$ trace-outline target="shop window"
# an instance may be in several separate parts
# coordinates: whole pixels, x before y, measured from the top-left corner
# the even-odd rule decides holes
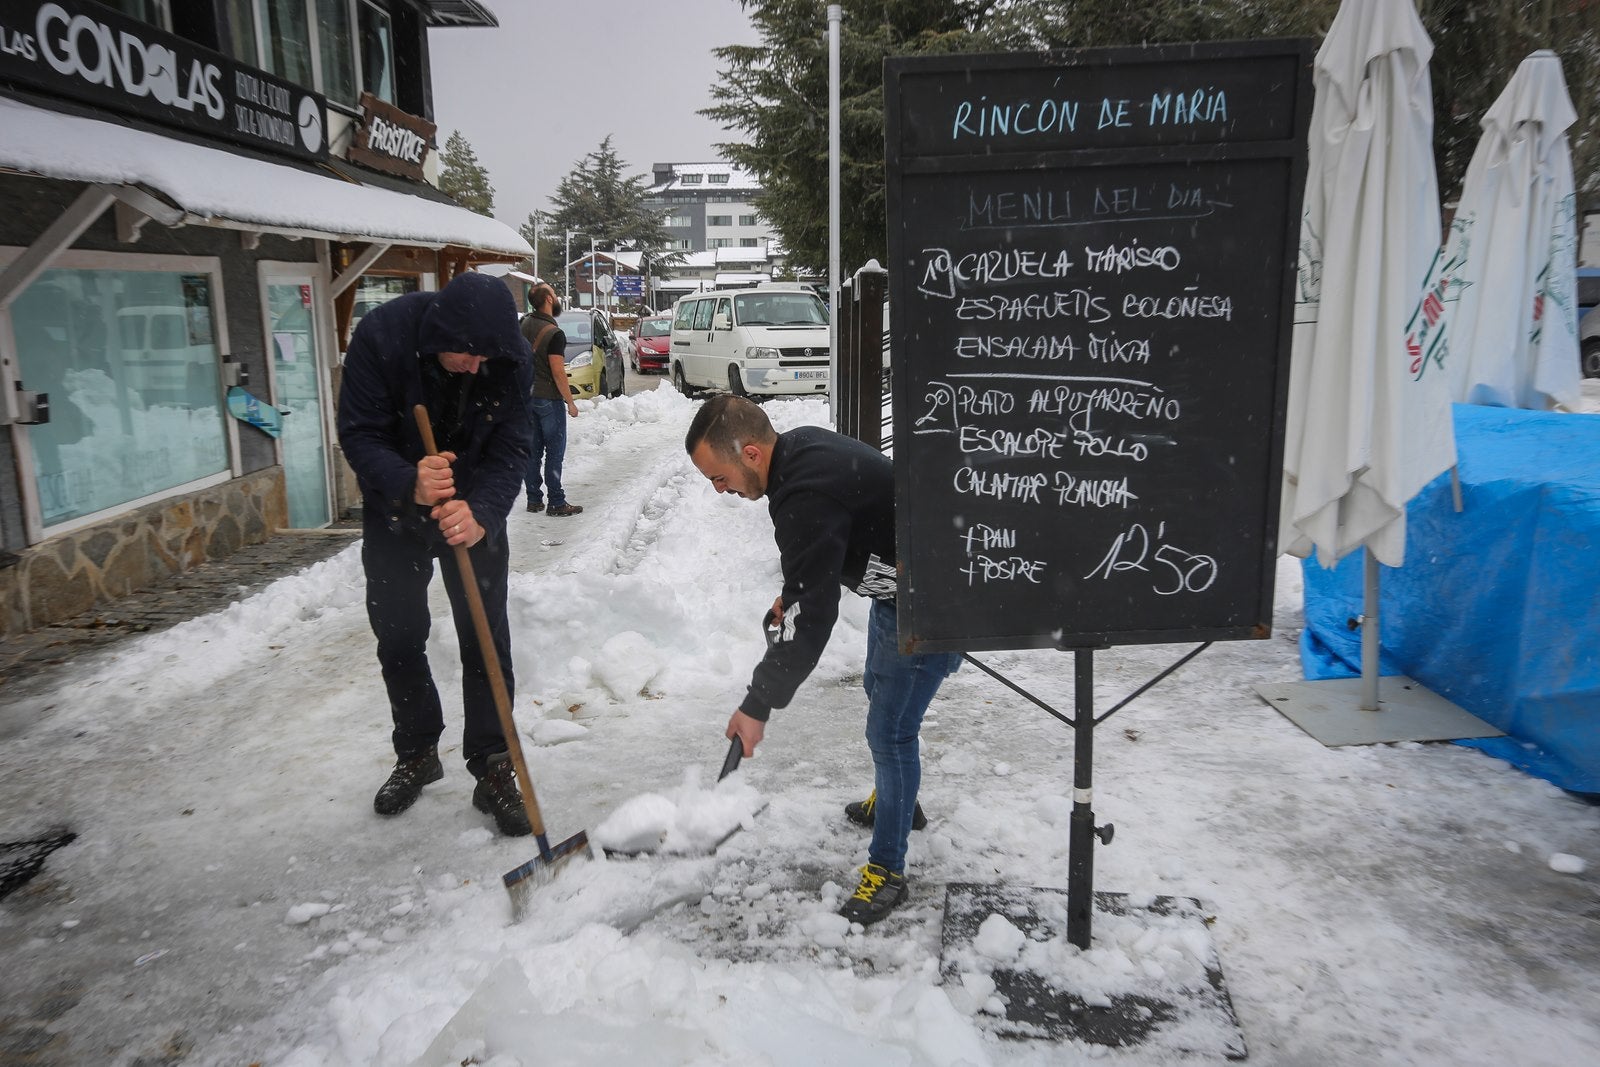
[[[331,101],[352,108],[357,104],[358,80],[353,14],[357,2],[365,6],[367,0],[250,0],[227,14],[226,44],[235,58],[292,82],[315,89]],[[392,63],[378,65],[386,74],[392,70]],[[382,48],[393,51],[386,37]]]
[[[262,67],[267,71],[293,83],[306,86],[315,86],[310,39],[310,25],[306,0],[257,0],[262,33]]]
[[[213,296],[216,275],[206,272],[58,268],[45,271],[13,302],[11,320],[22,380],[27,388],[50,394],[50,422],[27,427],[42,520],[46,528],[230,472],[227,432],[222,406]]]
[[[227,35],[229,54],[239,61],[252,66],[260,66],[260,60],[257,47],[256,20],[253,9],[248,8],[241,10],[235,9],[228,12]]]
[[[394,78],[394,47],[392,23],[389,14],[366,0],[361,0],[359,14],[360,45],[362,64],[362,88],[379,99],[391,104],[395,103]]]
[[[353,309],[350,327],[352,331],[366,313],[399,296],[419,291],[419,278],[414,275],[395,276],[363,275],[356,283]]]
[[[170,0],[100,0],[106,6],[132,18],[170,32],[173,28],[170,9]]]
[[[320,90],[329,100],[352,106],[357,104],[356,76],[351,19],[351,6],[348,0],[315,0],[318,48],[321,70]]]

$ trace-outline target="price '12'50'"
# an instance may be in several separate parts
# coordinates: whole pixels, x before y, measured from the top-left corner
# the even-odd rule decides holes
[[[1209,588],[1216,580],[1218,567],[1216,560],[1211,556],[1192,553],[1164,542],[1165,526],[1163,521],[1153,539],[1143,523],[1135,523],[1117,536],[1103,559],[1085,578],[1102,577],[1108,579],[1119,572],[1138,571],[1154,574],[1157,579],[1150,588],[1159,595],[1168,596],[1183,593],[1199,593]]]

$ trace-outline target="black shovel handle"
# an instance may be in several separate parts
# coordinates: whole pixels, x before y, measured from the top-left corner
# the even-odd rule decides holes
[[[742,758],[742,751],[743,747],[741,738],[735,737],[731,742],[717,781],[721,781],[737,769]]]

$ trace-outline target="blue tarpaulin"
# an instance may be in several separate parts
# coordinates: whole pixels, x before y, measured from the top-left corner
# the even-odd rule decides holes
[[[1454,415],[1464,511],[1454,512],[1448,472],[1432,482],[1409,503],[1405,566],[1382,569],[1380,584],[1380,674],[1406,674],[1509,735],[1463,741],[1570,791],[1600,794],[1600,507],[1600,416],[1456,405]],[[1349,624],[1362,614],[1362,554],[1357,552],[1329,571],[1307,559],[1304,569],[1306,627],[1301,640],[1302,665],[1308,679],[1359,675],[1360,631]]]

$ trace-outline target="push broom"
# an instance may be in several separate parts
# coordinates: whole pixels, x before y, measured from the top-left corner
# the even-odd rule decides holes
[[[520,920],[524,915],[532,890],[552,879],[564,863],[578,855],[594,858],[585,830],[551,847],[548,840],[513,718],[511,703],[467,547],[462,543],[454,547],[454,556],[469,607],[485,669],[488,676],[502,730],[521,790],[525,810],[540,854],[503,875],[503,882],[511,898],[514,918]],[[418,404],[413,411],[425,448],[430,456],[438,454],[426,406]]]

